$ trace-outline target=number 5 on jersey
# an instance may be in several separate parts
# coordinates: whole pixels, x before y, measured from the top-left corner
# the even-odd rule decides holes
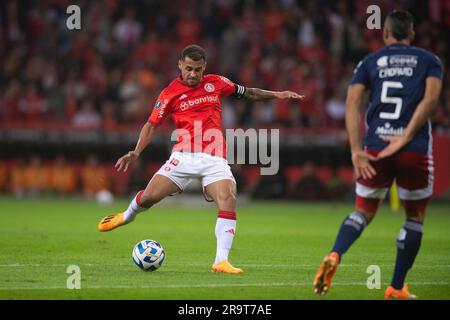
[[[399,118],[400,116],[402,105],[402,98],[389,96],[387,95],[389,87],[390,88],[395,88],[399,89],[403,88],[403,86],[401,82],[395,81],[384,81],[382,85],[382,88],[380,101],[383,103],[388,103],[395,104],[395,108],[394,112],[380,112],[379,117],[382,119],[386,119],[395,120]]]

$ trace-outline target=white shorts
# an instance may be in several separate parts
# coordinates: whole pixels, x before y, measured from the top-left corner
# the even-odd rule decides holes
[[[231,180],[236,183],[235,179],[233,175],[226,159],[205,153],[199,153],[177,152],[178,151],[172,153],[169,159],[155,174],[159,174],[167,177],[179,187],[182,191],[190,184],[193,179],[201,179],[203,190],[205,190],[206,186],[220,180]],[[207,196],[205,191],[204,193],[207,201],[211,201]]]

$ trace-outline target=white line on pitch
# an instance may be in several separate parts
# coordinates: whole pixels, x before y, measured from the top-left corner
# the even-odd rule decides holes
[[[237,284],[213,284],[195,285],[191,284],[157,285],[140,286],[120,285],[104,286],[100,285],[94,286],[82,286],[82,289],[165,289],[188,288],[213,288],[236,287],[265,287],[288,286],[290,287],[295,286],[312,286],[311,282],[296,282],[292,283],[259,283]],[[63,286],[48,286],[46,287],[0,287],[0,291],[27,290],[53,290],[68,289]],[[437,286],[446,286],[450,285],[450,282],[443,281],[441,282],[410,282],[409,285],[422,286],[426,285]],[[335,282],[333,286],[365,286],[366,282],[347,282],[343,283]],[[384,283],[385,287],[388,283]]]
[[[269,267],[290,268],[314,268],[318,266],[317,264],[252,264],[248,264],[244,263],[239,265],[243,267],[253,267],[257,268],[260,267],[265,268]],[[77,264],[75,260],[74,262],[65,264],[23,264],[19,263],[7,264],[0,264],[0,268],[17,267],[66,267],[71,264]],[[77,263],[81,267],[96,267],[96,266],[100,267],[111,266],[115,267],[120,266],[127,266],[133,264],[126,264],[122,263],[116,264],[107,264]],[[417,264],[412,268],[450,268],[450,264],[434,265],[423,265]],[[341,264],[340,267],[366,267],[369,265],[363,264]],[[185,263],[184,265],[192,266],[205,267],[209,268],[210,265],[206,264],[198,263]],[[393,264],[376,264],[379,266],[384,266],[391,267]]]

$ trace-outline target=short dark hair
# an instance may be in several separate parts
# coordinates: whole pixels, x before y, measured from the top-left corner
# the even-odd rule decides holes
[[[407,38],[411,36],[413,31],[413,18],[412,14],[407,11],[403,10],[395,10],[388,14],[386,18],[387,27],[391,35],[397,40],[402,40]]]
[[[187,46],[182,50],[180,60],[184,60],[187,57],[195,61],[203,60],[206,61],[206,52],[201,46],[193,44],[194,45],[189,45]]]

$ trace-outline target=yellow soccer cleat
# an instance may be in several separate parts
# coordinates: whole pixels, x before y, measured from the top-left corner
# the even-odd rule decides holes
[[[116,214],[107,216],[101,220],[98,226],[99,231],[103,232],[110,231],[116,228],[126,224],[125,219],[124,221],[123,213],[120,213]]]
[[[394,299],[416,299],[417,297],[416,295],[412,294],[409,292],[409,288],[407,284],[404,284],[403,288],[400,290],[398,290],[390,286],[386,289],[385,295],[385,299],[387,300]]]
[[[232,274],[240,274],[245,272],[242,269],[233,267],[228,261],[229,260],[222,260],[212,266],[212,272],[216,272]]]
[[[337,252],[332,252],[324,258],[314,278],[313,283],[316,293],[321,295],[325,295],[329,290],[331,285],[332,279],[337,269],[339,262],[339,256]]]

